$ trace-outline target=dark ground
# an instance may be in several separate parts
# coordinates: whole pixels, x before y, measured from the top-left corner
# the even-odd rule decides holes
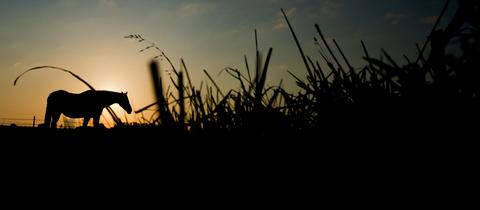
[[[102,188],[109,192],[133,193],[122,191],[128,188],[141,189],[150,188],[147,195],[153,196],[152,192],[158,191],[179,196],[189,193],[194,196],[206,196],[206,191],[213,190],[224,199],[232,199],[242,203],[257,199],[261,202],[272,202],[269,206],[276,205],[311,206],[324,199],[337,205],[370,206],[416,206],[436,202],[440,199],[450,200],[455,196],[467,198],[470,194],[462,189],[471,185],[470,181],[478,164],[478,147],[471,143],[479,139],[472,136],[461,136],[454,134],[459,138],[427,134],[411,136],[407,132],[393,135],[380,131],[372,138],[365,138],[367,134],[351,131],[329,136],[315,136],[319,131],[301,135],[259,139],[246,138],[251,135],[246,131],[235,134],[210,134],[183,136],[174,135],[156,128],[126,128],[104,129],[81,128],[71,130],[0,126],[1,138],[2,175],[11,175],[14,179],[2,178],[6,180],[19,179],[31,186],[41,183],[48,188],[52,183],[59,184],[64,183],[67,190],[81,189],[90,190],[89,194],[102,197],[107,195],[93,189]],[[247,196],[246,200],[237,196]],[[276,197],[272,201],[266,197]]]
[[[327,132],[320,132],[315,130],[299,132],[294,134],[285,132],[276,134],[256,134],[246,131],[227,132],[213,131],[198,133],[187,133],[173,132],[153,127],[130,127],[106,129],[85,128],[69,129],[54,129],[23,127],[0,126],[0,146],[4,153],[18,152],[23,153],[27,156],[44,156],[60,154],[74,158],[90,153],[91,157],[114,156],[120,158],[127,156],[138,157],[144,157],[152,160],[156,157],[179,156],[178,159],[192,159],[210,158],[220,161],[224,158],[243,159],[268,158],[289,160],[300,159],[305,162],[313,162],[329,160],[331,162],[354,162],[377,163],[383,165],[388,165],[395,162],[408,162],[416,166],[423,161],[449,161],[467,159],[476,154],[478,135],[473,123],[471,127],[448,125],[434,128],[420,127],[392,130],[386,127],[381,129],[374,133],[367,133],[361,128],[329,127]]]

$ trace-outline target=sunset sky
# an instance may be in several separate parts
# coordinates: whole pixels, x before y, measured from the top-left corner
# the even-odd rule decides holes
[[[24,71],[35,66],[50,65],[69,69],[83,78],[97,89],[128,92],[132,106],[136,110],[152,103],[154,99],[148,67],[149,61],[157,54],[153,51],[139,52],[146,44],[123,38],[130,34],[139,34],[158,45],[172,60],[175,65],[179,66],[180,57],[184,59],[196,86],[208,79],[202,72],[205,68],[224,90],[239,87],[238,83],[225,73],[218,74],[225,66],[245,70],[243,55],[247,55],[252,67],[255,53],[254,28],[258,31],[260,50],[266,54],[269,47],[274,48],[267,81],[269,85],[276,85],[283,79],[284,87],[292,92],[297,90],[288,70],[303,78],[306,73],[295,44],[280,12],[280,7],[285,9],[307,54],[319,61],[320,57],[314,44],[313,37],[318,36],[313,26],[317,22],[328,39],[335,38],[356,68],[364,65],[360,40],[364,40],[372,56],[379,57],[382,47],[389,51],[399,63],[403,63],[402,53],[415,58],[415,43],[423,44],[435,21],[445,1],[441,0],[223,0],[63,0],[0,0],[0,125],[3,118],[44,118],[46,99],[50,92],[60,89],[79,93],[88,88],[69,74],[54,70],[43,70],[33,71],[23,76],[14,87],[13,80]],[[441,26],[446,24],[456,8],[455,1],[448,11]],[[121,108],[115,104],[114,109],[123,118]],[[170,69],[166,62],[162,62],[163,69]],[[129,120],[138,119],[132,113]]]

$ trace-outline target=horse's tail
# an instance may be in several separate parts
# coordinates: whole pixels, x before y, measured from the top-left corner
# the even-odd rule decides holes
[[[50,126],[51,121],[52,117],[52,113],[50,112],[52,112],[50,103],[47,102],[46,110],[45,114],[44,123],[47,128],[51,127]]]

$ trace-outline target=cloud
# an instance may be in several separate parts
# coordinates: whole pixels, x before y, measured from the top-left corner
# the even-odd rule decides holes
[[[421,23],[432,25],[435,24],[436,20],[437,22],[438,16],[424,16],[426,17],[422,17],[420,20]]]
[[[387,12],[384,17],[386,21],[390,24],[395,25],[399,23],[402,19],[406,18],[406,15],[402,13]]]
[[[25,65],[23,65],[25,64],[19,61],[15,62],[15,63],[10,65],[8,69],[10,70],[8,71],[11,71],[18,72],[19,70],[26,69]]]
[[[58,3],[61,7],[66,8],[73,8],[77,6],[78,5],[78,1],[72,0],[62,0],[58,1]]]
[[[199,3],[195,2],[190,2],[192,3],[187,3],[182,5],[179,9],[180,14],[185,17],[188,17],[200,14],[207,12],[210,8],[210,7],[204,4]]]
[[[22,67],[23,65],[23,63],[21,62],[17,62],[13,64],[14,69],[15,68]]]
[[[342,0],[322,0],[320,3],[320,13],[324,16],[328,16],[332,17],[337,16],[339,15],[340,11],[344,4],[343,5]]]
[[[117,4],[116,0],[96,0],[98,1],[98,5],[102,6],[103,7],[112,8],[117,6]]]
[[[281,30],[287,27],[287,25],[286,21],[285,21],[282,13],[280,12],[278,12],[276,16],[276,17],[273,28],[276,30]],[[285,11],[285,12],[287,16],[289,19],[295,14],[296,10],[296,8],[292,8]]]

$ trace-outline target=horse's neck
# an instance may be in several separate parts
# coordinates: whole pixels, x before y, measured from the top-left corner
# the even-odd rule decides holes
[[[119,93],[106,91],[102,91],[98,93],[98,98],[100,103],[104,106],[109,106],[115,103],[116,103],[120,102],[121,96]]]

